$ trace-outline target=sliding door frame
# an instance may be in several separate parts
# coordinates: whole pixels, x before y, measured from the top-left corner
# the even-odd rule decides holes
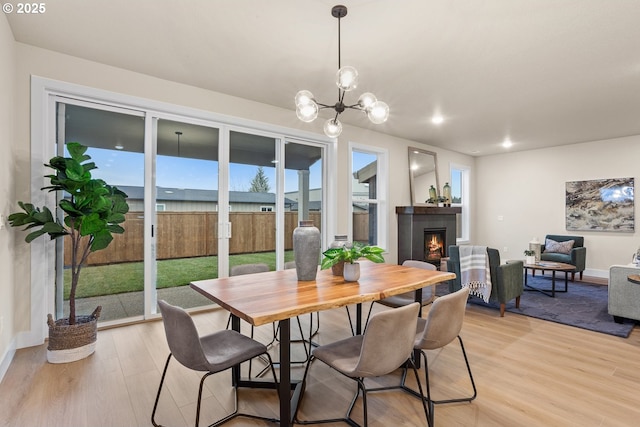
[[[55,104],[60,97],[81,103],[98,104],[110,108],[139,112],[145,119],[145,210],[152,212],[150,204],[155,202],[155,171],[153,165],[156,152],[155,141],[157,130],[157,118],[167,116],[205,122],[220,129],[219,154],[229,150],[228,131],[233,128],[249,133],[266,134],[279,140],[275,152],[281,159],[284,154],[284,144],[287,139],[323,146],[325,155],[323,159],[323,238],[326,243],[335,232],[336,199],[335,184],[329,177],[335,176],[335,167],[337,152],[336,141],[321,135],[250,120],[103,90],[40,77],[31,76],[31,202],[37,205],[55,206],[54,195],[44,193],[39,189],[47,185],[44,178],[48,171],[43,165],[56,153],[56,125]],[[30,244],[31,266],[30,291],[31,295],[30,314],[30,329],[20,334],[17,339],[17,348],[41,344],[47,335],[45,318],[47,313],[55,313],[55,243],[45,239],[37,239]],[[155,274],[146,261],[153,255],[155,242],[151,239],[145,245],[145,317],[155,317],[154,296],[147,292],[148,281],[154,280],[153,286],[155,290]],[[283,171],[278,169],[277,176],[278,205],[282,223],[284,218]],[[228,190],[228,162],[220,162],[219,188]],[[154,217],[145,222],[145,241],[151,238],[151,225],[156,222]],[[278,236],[277,247],[284,247],[284,239]],[[228,240],[221,240],[218,245],[226,245],[228,255]],[[228,211],[226,218],[228,224]]]

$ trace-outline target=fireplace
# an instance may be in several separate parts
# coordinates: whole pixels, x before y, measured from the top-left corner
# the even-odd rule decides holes
[[[440,267],[441,259],[446,256],[446,229],[442,228],[437,229],[424,229],[424,261],[432,264],[439,268]]]
[[[413,206],[396,207],[398,226],[398,263],[400,264],[406,260],[423,260],[440,267],[442,258],[448,257],[448,246],[456,244],[456,216],[461,213],[461,207],[435,207]]]

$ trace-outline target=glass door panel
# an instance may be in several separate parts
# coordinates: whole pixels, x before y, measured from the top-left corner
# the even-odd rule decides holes
[[[229,244],[229,267],[242,264],[266,263],[272,271],[276,269],[276,214],[277,210],[276,187],[276,138],[269,137],[235,131],[229,133],[229,220],[232,232]]]
[[[108,184],[117,187],[128,194],[129,211],[126,215],[126,220],[122,225],[125,229],[125,234],[114,234],[114,239],[106,249],[92,253],[81,272],[76,298],[76,309],[78,314],[90,314],[98,305],[102,306],[100,321],[109,321],[142,315],[144,311],[144,300],[143,296],[144,278],[143,258],[144,254],[143,214],[144,152],[144,120],[141,113],[116,109],[106,110],[68,103],[58,102],[58,153],[68,158],[68,153],[62,145],[72,141],[80,143],[88,147],[87,153],[98,168],[91,171],[92,177],[104,180]],[[68,298],[70,282],[71,243],[67,240],[58,245],[56,292],[56,310],[68,316]]]
[[[163,299],[172,304],[187,308],[212,304],[209,300],[194,291],[188,286],[191,281],[218,277],[218,244],[217,235],[218,213],[218,163],[219,129],[190,123],[159,119],[157,123],[156,191],[156,243],[157,277],[156,281],[157,299]]]
[[[293,231],[301,220],[312,220],[317,228],[322,231],[323,182],[322,177],[323,166],[322,159],[323,148],[316,146],[290,142],[286,142],[285,147],[285,231],[285,262],[293,260],[293,246],[292,237]],[[327,247],[326,241],[321,247]]]

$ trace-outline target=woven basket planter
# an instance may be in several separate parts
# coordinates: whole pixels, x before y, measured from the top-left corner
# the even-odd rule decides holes
[[[68,318],[64,318],[54,321],[51,314],[48,315],[49,337],[47,351],[47,360],[51,363],[67,363],[76,361],[87,357],[94,352],[97,338],[97,323],[101,310],[101,306],[98,306],[91,315],[86,315],[76,316],[76,324],[72,325],[68,325]]]

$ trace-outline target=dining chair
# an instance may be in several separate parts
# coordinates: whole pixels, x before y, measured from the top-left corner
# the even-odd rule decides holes
[[[374,304],[377,303],[392,308],[398,308],[416,302],[415,295],[416,291],[412,291],[385,298],[374,302],[370,305],[368,314],[365,323],[367,326]],[[407,267],[419,268],[433,271],[437,270],[436,266],[428,262],[416,260],[406,260],[401,264]],[[428,286],[422,289],[422,295],[421,304],[423,307],[433,302],[435,297],[434,286]]]
[[[185,367],[195,371],[206,372],[200,380],[196,410],[195,427],[199,426],[202,393],[205,379],[211,375],[225,370],[262,355],[268,358],[274,380],[277,384],[277,378],[266,346],[233,330],[224,330],[203,336],[199,336],[192,318],[186,311],[179,307],[171,305],[160,299],[158,303],[162,317],[166,337],[170,352],[165,364],[151,416],[153,426],[160,427],[155,418],[157,408],[168,367],[172,357]],[[230,414],[208,426],[211,427],[218,426],[238,416],[275,422],[280,422],[277,419],[239,412],[237,386],[234,384],[235,404],[234,411]]]
[[[259,273],[271,271],[268,265],[264,263],[253,263],[251,264],[244,264],[232,266],[230,270],[230,276],[235,276]],[[307,343],[304,339],[302,326],[299,318],[296,317],[299,331],[302,337],[300,341],[304,344],[305,358],[302,360],[290,362],[298,364],[307,363],[311,355],[310,347],[307,347]],[[279,326],[276,326],[276,323],[272,323],[272,329],[273,331],[271,340],[265,344],[268,347],[275,343],[278,339],[278,330]],[[255,376],[260,377],[266,373],[269,368],[269,363]],[[226,328],[229,329],[231,324],[232,315],[230,312]],[[254,338],[255,327],[251,325],[250,337]],[[249,363],[249,378],[252,374],[252,360]],[[276,362],[277,365],[280,362]]]
[[[364,427],[368,426],[367,391],[364,382],[364,378],[380,377],[391,373],[406,363],[413,369],[416,378],[427,423],[431,426],[429,413],[416,368],[411,358],[415,339],[416,327],[416,321],[420,306],[417,302],[400,308],[376,313],[371,317],[369,325],[363,334],[354,336],[325,345],[320,346],[313,350],[311,361],[306,367],[303,379],[303,390],[312,362],[317,359],[321,361],[341,374],[356,381],[357,389],[344,418],[321,420],[299,420],[298,415],[298,407],[296,407],[294,417],[295,423],[308,424],[338,422],[342,421],[355,426],[359,425],[350,416],[361,391],[364,419]]]
[[[463,324],[469,291],[469,287],[463,287],[457,291],[435,299],[430,309],[426,319],[418,318],[415,340],[414,349],[419,350],[420,356],[424,362],[426,398],[429,403],[433,425],[434,419],[434,409],[433,405],[458,402],[470,402],[476,398],[477,392],[467,355],[460,334]],[[429,381],[429,371],[427,357],[425,350],[432,350],[441,349],[456,339],[459,341],[473,391],[471,396],[441,400],[432,400]],[[402,379],[402,388],[421,398],[420,394],[405,385],[406,373],[405,369]]]

